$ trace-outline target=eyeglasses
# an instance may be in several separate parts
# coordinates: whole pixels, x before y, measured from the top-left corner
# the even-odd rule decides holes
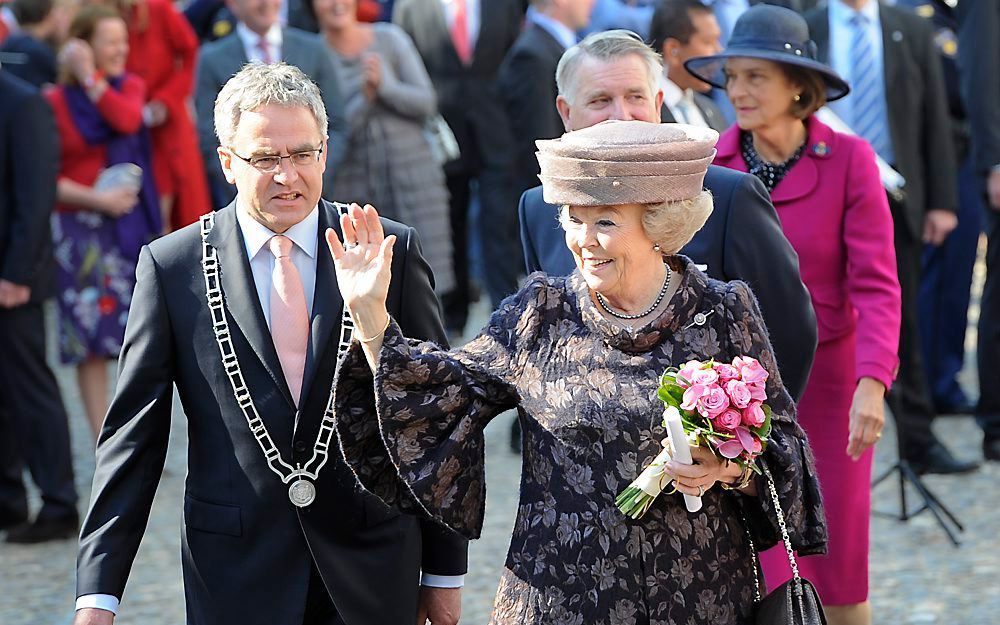
[[[293,166],[297,168],[310,166],[318,163],[323,151],[323,147],[296,152],[284,156],[274,155],[263,155],[247,158],[240,155],[231,148],[228,149],[233,155],[247,163],[262,173],[273,173],[278,170],[283,159],[288,159]]]

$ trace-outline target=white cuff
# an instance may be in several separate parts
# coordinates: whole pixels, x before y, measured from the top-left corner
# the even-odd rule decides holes
[[[462,588],[464,585],[465,575],[438,575],[423,573],[421,575],[421,585],[424,586],[440,588]]]
[[[105,610],[117,615],[119,608],[119,599],[111,595],[103,594],[89,594],[78,597],[76,601],[76,610],[87,608],[93,608]]]

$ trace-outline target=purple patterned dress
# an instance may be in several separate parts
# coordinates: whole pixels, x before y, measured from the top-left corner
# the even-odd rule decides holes
[[[660,450],[662,405],[654,395],[665,368],[693,359],[756,357],[769,372],[768,400],[774,411],[774,435],[764,457],[774,476],[793,544],[803,553],[822,552],[827,541],[823,510],[807,438],[795,422],[793,402],[782,385],[756,301],[746,284],[711,281],[683,256],[670,261],[684,279],[662,316],[633,334],[601,317],[580,274],[554,279],[537,273],[496,311],[484,331],[465,347],[445,352],[433,344],[404,339],[395,323],[387,330],[374,380],[361,349],[356,344],[340,364],[336,381],[337,431],[343,454],[362,486],[391,505],[425,514],[471,539],[480,536],[485,503],[483,428],[494,415],[517,407],[525,439],[520,504],[491,622],[497,625],[733,625],[748,623],[753,605],[753,563],[747,535],[764,548],[781,540],[770,500],[714,488],[706,492],[701,512],[688,514],[680,496],[660,496],[643,519],[632,521],[619,512],[614,498]],[[699,311],[709,316],[702,326],[692,321]]]

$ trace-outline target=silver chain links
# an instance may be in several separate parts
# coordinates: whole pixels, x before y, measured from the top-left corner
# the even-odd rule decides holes
[[[285,483],[306,478],[315,481],[328,458],[330,442],[334,431],[334,390],[332,386],[313,449],[313,454],[304,467],[300,464],[293,467],[283,459],[258,412],[244,378],[232,341],[225,310],[224,298],[219,277],[219,264],[216,250],[208,242],[208,236],[214,226],[214,212],[201,217],[201,232],[203,247],[202,267],[206,286],[206,297],[212,320],[213,329],[220,352],[224,369],[232,387],[236,401],[244,415],[250,429],[264,454],[269,468]],[[338,355],[342,354],[350,347],[354,333],[354,324],[346,305],[343,310]],[[311,503],[316,493],[310,484],[312,495],[305,503],[290,494],[295,505],[301,507]],[[334,204],[342,213],[346,211],[347,204]]]
[[[801,579],[793,549],[785,520],[785,516],[769,469],[764,465],[762,471],[766,478],[768,490],[772,500],[792,573],[795,592],[800,595],[802,591]],[[753,566],[755,602],[761,602],[759,574],[758,570],[760,566],[759,556],[749,531],[749,526],[744,518],[744,525],[747,529],[747,537],[753,558]]]

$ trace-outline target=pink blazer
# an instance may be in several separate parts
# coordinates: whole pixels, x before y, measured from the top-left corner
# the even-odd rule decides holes
[[[900,323],[900,294],[895,257],[893,223],[872,150],[868,144],[859,138],[835,132],[813,116],[806,120],[808,134],[808,144],[802,157],[775,188],[771,197],[786,236],[798,254],[801,276],[811,295],[817,319],[819,345],[857,331],[855,366],[857,379],[868,375],[889,387],[897,372]],[[745,172],[747,168],[740,151],[740,129],[735,124],[720,136],[714,164]]]

